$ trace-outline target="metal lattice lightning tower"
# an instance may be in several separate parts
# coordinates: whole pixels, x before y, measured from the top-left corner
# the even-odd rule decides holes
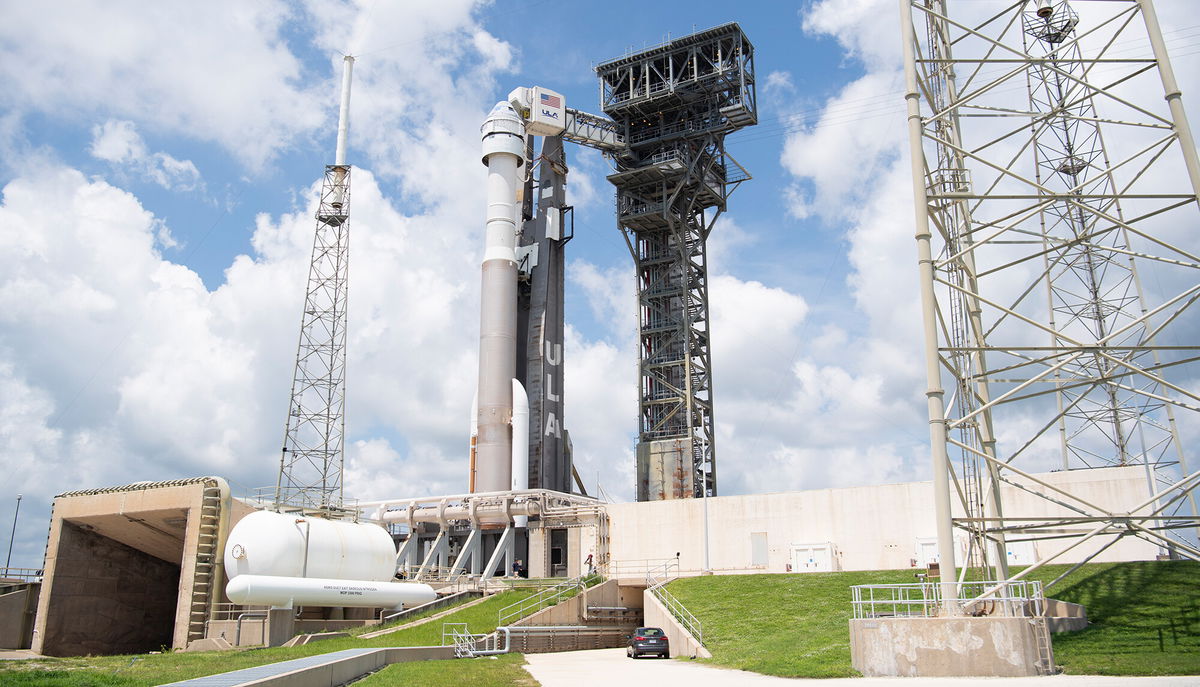
[[[1093,557],[1125,537],[1140,537],[1179,554],[1200,559],[1200,549],[1184,534],[1199,523],[1192,494],[1200,475],[1189,472],[1187,450],[1179,436],[1200,430],[1200,395],[1177,380],[1195,379],[1200,356],[1196,333],[1200,323],[1200,243],[1196,242],[1200,164],[1151,0],[1029,0],[1024,2],[960,3],[949,0],[901,0],[907,94],[939,542],[944,584],[962,552],[955,543],[954,528],[966,532],[968,565],[994,567],[997,579],[1017,579],[1071,548]],[[1114,511],[1031,476],[1035,471],[1135,465],[1149,477],[1144,495]],[[999,501],[1001,481],[1038,498],[1059,515],[1033,517]],[[1005,566],[1007,548],[1031,542],[1039,545],[1039,562],[1011,578]]]
[[[644,51],[600,64],[596,69],[601,83],[601,107],[615,123],[629,149],[614,157],[618,171],[607,178],[616,187],[618,221],[636,266],[639,319],[639,388],[638,501],[716,495],[706,240],[730,193],[750,175],[725,151],[724,136],[757,121],[752,46],[738,25],[731,23],[684,37]]]
[[[353,57],[345,56],[343,63],[342,92],[335,164],[326,166],[321,193],[289,407],[275,496],[276,509],[286,505],[328,510],[341,508],[343,500],[344,421],[349,242],[350,166],[345,163],[346,138]]]

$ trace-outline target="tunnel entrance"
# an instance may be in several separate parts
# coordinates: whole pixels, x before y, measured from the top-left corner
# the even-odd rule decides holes
[[[55,597],[55,603],[49,607],[43,643],[43,653],[50,655],[114,654],[141,653],[172,647],[183,548],[182,529],[176,546],[164,548],[161,541],[151,552],[143,551],[106,536],[90,524],[67,521],[63,525],[59,539],[56,574],[47,592]]]
[[[148,482],[60,494],[54,500],[32,647],[35,652],[53,656],[130,653],[186,648],[189,642],[203,637],[206,623],[224,598],[225,578],[221,554],[228,525],[253,509],[230,498],[227,484],[218,477],[204,477],[164,482]]]

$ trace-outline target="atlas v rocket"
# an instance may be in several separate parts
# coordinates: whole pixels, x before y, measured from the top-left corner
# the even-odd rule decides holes
[[[540,88],[518,88],[490,111],[482,127],[482,162],[487,168],[487,201],[484,251],[481,268],[481,315],[478,383],[471,419],[470,493],[545,488],[569,492],[571,475],[569,441],[562,428],[562,246],[571,237],[563,233],[565,169],[561,138],[566,111],[562,95]],[[551,163],[542,165],[536,183],[529,168],[534,136],[545,136],[540,157]],[[535,194],[538,206],[536,217],[532,209]]]
[[[526,487],[513,483],[524,471],[515,466],[528,458],[527,448],[523,457],[517,454],[514,438],[527,435],[522,428],[513,426],[515,399],[525,394],[516,376],[517,298],[518,273],[515,250],[519,228],[517,196],[519,170],[525,163],[525,123],[509,103],[497,103],[482,126],[482,156],[488,169],[485,249],[482,264],[479,366],[475,444],[472,491],[491,492]],[[529,416],[526,404],[523,415]]]

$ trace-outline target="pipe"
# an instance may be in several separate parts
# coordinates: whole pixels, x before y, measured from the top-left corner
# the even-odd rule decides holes
[[[917,245],[926,367],[926,390],[931,448],[931,461],[943,604],[942,613],[947,616],[963,615],[957,602],[956,567],[949,481],[950,461],[947,449],[947,429],[937,336],[936,301],[928,203],[925,181],[922,117],[920,111],[920,93],[917,82],[915,38],[910,0],[899,0],[901,12],[901,31],[903,47],[911,173],[915,216],[915,236]]]
[[[311,530],[310,521],[306,518],[297,518],[295,521],[296,524],[305,524],[304,543],[304,550],[301,575],[302,578],[307,578],[307,573],[310,545],[310,536]]]
[[[513,410],[511,459],[512,473],[512,489],[515,491],[527,489],[529,481],[529,419],[530,411],[528,395],[519,380],[514,378],[512,382]],[[514,526],[519,527],[527,527],[529,516],[519,515],[514,518]]]
[[[240,646],[241,635],[242,631],[242,621],[246,618],[261,618],[265,620],[268,616],[268,613],[263,611],[256,611],[254,612],[246,612],[239,614],[237,620],[234,647]],[[262,635],[265,641],[267,630],[264,623]]]
[[[489,497],[498,497],[529,496],[535,497],[548,496],[555,496],[574,501],[600,504],[599,500],[593,497],[576,494],[567,494],[547,489],[528,489],[517,491],[505,489],[495,491],[431,496],[408,497],[371,501],[363,501],[356,504],[359,510],[381,506],[400,506],[412,503],[434,503],[443,499],[450,501],[459,501]]]
[[[298,606],[349,607],[374,607],[393,608],[430,602],[438,597],[430,585],[410,582],[399,583],[364,580],[350,580],[288,577],[261,575],[239,575],[226,585],[226,593],[231,601],[240,605],[266,605],[282,608]]]
[[[476,390],[472,400],[470,419],[469,465],[469,486],[468,491],[473,494],[476,489],[476,480],[477,466],[476,462],[477,456],[478,422],[478,390]]]
[[[502,503],[488,504],[449,505],[414,509],[411,514],[405,511],[391,511],[384,514],[383,522],[443,522],[451,520],[470,520],[480,522],[507,522],[506,513],[512,513],[516,517],[541,515],[544,511],[536,501],[513,503],[507,501]]]
[[[343,60],[343,68],[342,85],[335,157],[335,165],[342,167],[345,163],[346,144],[348,133],[349,108],[351,88],[351,80],[354,57],[346,55]]]
[[[510,487],[512,442],[510,436],[513,407],[512,379],[516,376],[517,286],[517,265],[516,260],[518,168],[525,163],[525,127],[522,120],[507,102],[499,102],[493,109],[481,128],[483,161],[488,168],[485,250],[481,268],[481,302],[476,459],[476,488],[485,491],[500,491]]]

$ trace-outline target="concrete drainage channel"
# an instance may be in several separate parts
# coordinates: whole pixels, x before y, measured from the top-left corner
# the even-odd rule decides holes
[[[171,683],[162,687],[339,687],[394,663],[410,661],[454,659],[454,647],[404,647],[397,648],[350,649],[220,674]]]

